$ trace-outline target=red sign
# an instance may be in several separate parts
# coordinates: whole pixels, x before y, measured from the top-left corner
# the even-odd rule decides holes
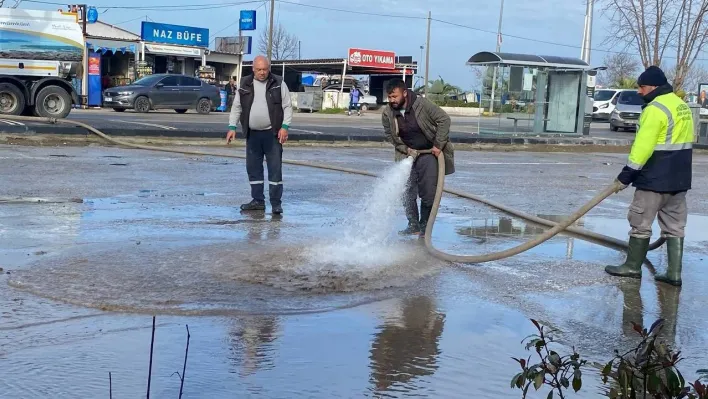
[[[88,59],[88,74],[91,75],[96,75],[100,76],[100,57],[96,56],[90,56]]]
[[[376,68],[387,69],[395,69],[395,53],[388,51],[373,50],[350,48],[348,52],[348,64],[351,66],[356,66]]]

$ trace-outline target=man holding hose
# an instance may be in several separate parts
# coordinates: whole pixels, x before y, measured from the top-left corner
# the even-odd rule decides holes
[[[415,157],[412,170],[404,197],[405,212],[409,222],[407,228],[399,233],[404,235],[415,234],[424,235],[433,204],[437,186],[438,164],[437,157],[445,156],[445,175],[454,174],[454,147],[449,141],[450,117],[438,106],[426,98],[419,97],[412,91],[408,90],[405,83],[400,79],[392,79],[386,88],[389,104],[382,112],[382,123],[387,141],[393,144],[395,151],[395,160],[400,161],[409,156]],[[420,212],[417,203],[417,196],[421,197]],[[419,154],[418,151],[432,152]]]
[[[691,110],[685,102],[675,95],[662,70],[655,66],[651,66],[638,77],[639,92],[645,102],[628,162],[617,178],[623,189],[632,184],[636,189],[632,203],[629,209],[628,218],[631,228],[626,261],[621,266],[606,266],[606,272],[615,276],[641,278],[641,267],[647,253],[652,232],[652,225],[657,215],[662,234],[666,239],[668,258],[667,272],[654,277],[658,281],[677,286],[682,284],[681,277],[684,234],[687,218],[686,193],[691,188],[692,168],[693,120]]]

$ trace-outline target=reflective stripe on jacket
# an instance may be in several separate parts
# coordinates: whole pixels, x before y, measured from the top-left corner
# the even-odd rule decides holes
[[[626,183],[630,182],[639,189],[657,192],[676,192],[685,191],[691,189],[692,169],[693,117],[690,109],[687,104],[672,92],[665,94],[659,95],[644,108],[640,117],[639,124],[635,140],[632,146],[627,165],[618,179]]]

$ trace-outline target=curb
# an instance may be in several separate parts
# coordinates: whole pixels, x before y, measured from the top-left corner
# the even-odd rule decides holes
[[[631,146],[633,140],[625,139],[599,139],[584,137],[565,138],[556,136],[552,137],[487,136],[483,135],[451,134],[451,143],[478,145],[486,144],[492,145],[528,146],[533,145],[560,146],[613,146],[620,147]],[[174,139],[223,139],[225,135],[223,132],[214,130],[167,130],[155,128],[128,130],[130,129],[106,127],[100,130],[108,135],[118,137],[128,137]],[[365,134],[361,135],[329,134],[291,132],[288,137],[292,141],[299,141],[333,143],[357,142],[386,143],[383,134]],[[91,133],[81,128],[69,126],[46,125],[48,126],[33,126],[22,132],[12,132],[0,131],[0,134],[16,137],[31,136],[36,134],[47,135],[92,136]],[[697,144],[695,148],[701,148]],[[708,148],[707,144],[702,147]]]

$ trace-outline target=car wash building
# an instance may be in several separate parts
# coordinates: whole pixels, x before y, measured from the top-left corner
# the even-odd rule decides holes
[[[358,87],[367,94],[376,98],[376,106],[387,102],[385,87],[388,81],[397,78],[404,80],[407,86],[413,88],[414,78],[418,70],[418,63],[414,61],[412,56],[397,56],[394,51],[354,48],[350,48],[346,53],[346,58],[310,59],[290,60],[272,60],[270,69],[276,74],[282,76],[293,96],[294,105],[302,109],[304,104],[299,104],[298,98],[302,99],[308,97],[297,93],[311,93],[307,109],[316,110],[331,108],[344,108],[348,106],[349,98],[349,92],[354,85],[359,85],[361,81],[356,77],[366,77],[366,82]],[[243,61],[243,76],[252,73],[252,61]],[[316,80],[310,79],[312,75],[321,77]]]

